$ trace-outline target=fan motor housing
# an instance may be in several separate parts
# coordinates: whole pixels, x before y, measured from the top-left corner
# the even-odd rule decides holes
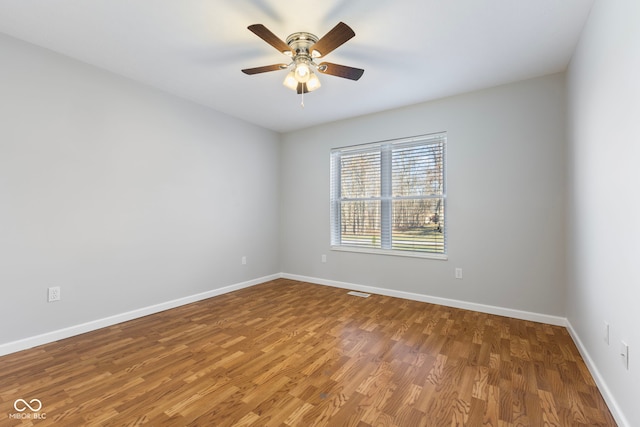
[[[286,42],[295,53],[297,55],[310,55],[309,48],[319,41],[318,37],[313,34],[306,32],[297,32],[292,34],[287,37]]]

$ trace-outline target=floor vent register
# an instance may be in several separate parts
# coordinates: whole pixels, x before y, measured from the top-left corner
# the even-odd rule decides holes
[[[371,294],[366,293],[362,292],[355,291],[352,291],[348,292],[348,295],[356,296],[364,298],[368,298]]]

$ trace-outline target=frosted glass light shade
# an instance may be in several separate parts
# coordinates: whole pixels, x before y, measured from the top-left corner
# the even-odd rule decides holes
[[[290,89],[295,90],[293,91],[297,90],[298,82],[295,77],[295,75],[294,71],[290,71],[285,78],[283,82],[283,85]]]
[[[315,90],[321,87],[321,83],[319,79],[316,74],[312,72],[306,85],[308,91],[310,92]]]
[[[304,83],[308,82],[310,77],[311,71],[309,67],[306,63],[302,62],[299,62],[296,66],[294,72],[295,70],[295,78],[298,82],[303,83]]]

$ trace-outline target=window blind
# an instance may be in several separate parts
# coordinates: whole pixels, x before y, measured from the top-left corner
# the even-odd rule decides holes
[[[446,216],[445,156],[446,134],[440,133],[358,146],[338,148],[331,151],[331,245],[336,247],[446,255]]]

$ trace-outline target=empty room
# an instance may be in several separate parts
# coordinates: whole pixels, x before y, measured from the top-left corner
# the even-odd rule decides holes
[[[45,1],[1,0],[0,9],[0,426],[496,426],[640,426],[640,275],[637,262],[640,256],[640,3],[636,0],[439,0],[288,2],[274,0],[210,1]]]

